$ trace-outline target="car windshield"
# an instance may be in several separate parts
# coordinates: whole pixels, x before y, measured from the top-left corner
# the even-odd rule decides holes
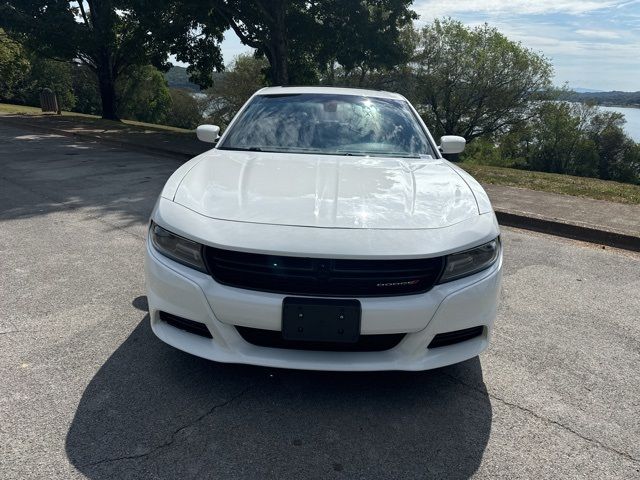
[[[435,155],[426,135],[406,101],[354,95],[316,94],[282,94],[278,95],[260,95],[255,97],[232,126],[220,148],[230,150],[248,150],[278,152],[346,155],[365,155],[407,157],[417,157],[421,155]]]

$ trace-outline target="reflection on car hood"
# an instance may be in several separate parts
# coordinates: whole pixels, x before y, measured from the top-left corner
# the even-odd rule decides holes
[[[423,157],[419,159],[321,155],[212,150],[185,175],[176,192],[174,201],[205,216],[226,220],[267,224],[337,228],[404,229],[439,228],[448,226],[478,215],[478,210],[474,195],[459,175],[445,161]]]

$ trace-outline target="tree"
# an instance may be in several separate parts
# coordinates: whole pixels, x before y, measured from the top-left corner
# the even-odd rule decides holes
[[[188,129],[194,129],[199,125],[202,119],[202,112],[199,103],[190,92],[174,88],[170,89],[171,101],[171,109],[167,119],[167,123],[173,126]]]
[[[555,101],[551,102],[538,102],[532,105],[526,121],[503,134],[479,138],[464,152],[464,162],[522,168],[555,173],[592,177],[640,184],[640,146],[627,136],[623,129],[625,121],[621,114],[603,111],[595,106],[576,103]]]
[[[364,86],[366,75],[382,78],[373,72],[389,74],[388,70],[400,65],[406,65],[414,49],[410,37],[412,21],[418,17],[409,7],[411,1],[394,1],[330,0],[316,3],[318,23],[322,26],[322,41],[316,43],[318,51],[315,61],[322,66],[322,73],[327,76],[328,83],[334,83],[334,68],[342,69],[343,78],[352,77],[350,84],[358,86]]]
[[[101,107],[101,100],[96,77],[90,69],[86,65],[74,63],[71,69],[73,89],[76,99],[74,111],[87,114],[100,115],[102,110]]]
[[[14,100],[22,91],[31,67],[29,60],[22,46],[8,37],[4,31],[0,28],[0,100]]]
[[[4,0],[0,5],[0,24],[11,37],[42,57],[60,60],[78,60],[96,74],[100,93],[103,118],[117,119],[116,81],[131,66],[152,64],[160,68],[167,68],[166,58],[171,45],[176,44],[179,37],[182,41],[178,50],[182,53],[203,47],[209,47],[207,54],[209,59],[221,58],[217,43],[222,37],[222,28],[212,23],[204,36],[190,32],[192,22],[182,21],[179,27],[163,28],[163,37],[149,34],[158,23],[167,22],[172,26],[172,8],[185,2],[158,0],[152,4],[144,0],[82,0],[76,3],[58,0]],[[217,66],[222,68],[221,60]],[[217,48],[218,57],[214,52]]]
[[[336,61],[350,68],[359,65],[374,66],[383,65],[392,66],[401,61],[397,46],[399,30],[417,16],[408,8],[412,0],[206,0],[202,1],[194,0],[201,10],[210,9],[212,20],[220,17],[231,27],[245,45],[255,48],[258,54],[265,56],[269,63],[269,79],[273,84],[284,85],[314,81],[318,65],[326,65]]]
[[[255,91],[266,85],[266,79],[263,73],[267,64],[264,58],[257,58],[251,55],[245,54],[236,57],[234,61],[216,84],[207,91],[207,105],[205,109],[210,120],[222,128],[226,127],[237,112]]]
[[[528,160],[529,167],[535,170],[557,173],[577,173],[576,165],[578,160],[588,160],[592,168],[583,168],[583,174],[588,175],[597,161],[597,154],[594,144],[584,145],[588,140],[585,135],[589,120],[590,111],[579,104],[574,104],[563,102],[541,102],[532,110],[530,137],[526,139],[527,143],[525,156]],[[592,152],[587,155],[589,148]]]
[[[117,106],[118,115],[123,118],[141,121],[149,123],[163,123],[166,119],[171,107],[171,98],[164,75],[152,66],[130,66],[120,77],[116,85],[116,90],[118,99]]]
[[[618,179],[622,177],[624,181],[628,181],[633,168],[629,169],[624,165],[630,162],[633,152],[634,142],[624,133],[624,125],[626,121],[623,114],[616,112],[608,112],[594,109],[587,131],[588,136],[597,146],[599,159],[597,167],[598,177],[604,179]]]
[[[470,140],[478,137],[506,131],[522,121],[529,112],[529,103],[551,88],[552,66],[546,58],[508,39],[494,28],[485,24],[471,29],[454,19],[437,20],[422,29],[416,53],[412,61],[416,75],[416,97],[421,107],[421,112],[435,128],[435,134],[458,134]]]
[[[59,107],[63,110],[72,110],[76,104],[76,96],[73,89],[72,73],[71,70],[72,66],[69,63],[35,57],[31,57],[31,69],[29,75],[29,84],[25,91],[26,97],[26,103],[33,105],[39,105],[40,101],[39,97],[43,89],[48,88],[56,94]]]
[[[40,104],[39,95],[44,88],[48,88],[56,93],[59,105],[62,109],[69,110],[73,108],[76,102],[71,77],[71,67],[68,63],[55,61],[38,57],[13,40],[0,29],[0,99],[17,103],[36,106]]]

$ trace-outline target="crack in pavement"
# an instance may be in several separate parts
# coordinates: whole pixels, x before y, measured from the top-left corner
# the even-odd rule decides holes
[[[228,405],[248,393],[255,385],[250,385],[242,390],[238,393],[230,398],[224,401],[214,405],[207,411],[193,420],[177,429],[173,432],[168,440],[161,444],[154,447],[143,453],[131,455],[125,455],[117,457],[104,459],[80,465],[78,465],[80,468],[91,467],[107,463],[125,460],[129,460],[141,458],[151,455],[173,444],[178,434],[201,421],[206,417],[210,415],[215,411]]]
[[[469,388],[484,396],[497,401],[505,405],[519,410],[529,414],[542,422],[557,426],[588,442],[596,445],[610,452],[623,457],[635,463],[640,463],[640,459],[634,457],[628,453],[607,445],[596,439],[588,437],[575,430],[569,426],[552,419],[546,417],[528,408],[508,401],[496,395],[483,390],[456,377],[450,374],[442,373],[442,375],[447,377],[459,384]]]
[[[16,329],[12,330],[9,330],[0,332],[0,335],[5,335],[13,333],[20,333],[20,331]]]

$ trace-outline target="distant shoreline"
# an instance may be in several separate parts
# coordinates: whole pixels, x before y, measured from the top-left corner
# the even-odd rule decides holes
[[[609,104],[596,104],[596,106],[608,107],[617,108],[625,108],[636,109],[640,109],[640,105],[635,104],[633,105],[629,105]],[[587,102],[583,102],[581,103],[585,103]]]

